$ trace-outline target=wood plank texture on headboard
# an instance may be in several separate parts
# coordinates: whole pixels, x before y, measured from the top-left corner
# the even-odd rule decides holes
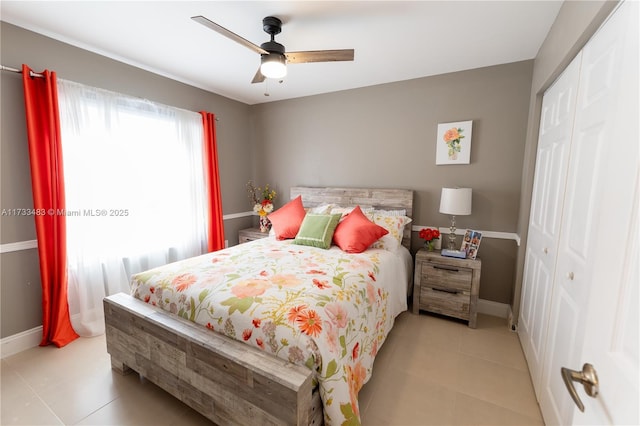
[[[355,188],[327,187],[301,187],[291,187],[290,192],[290,200],[300,195],[301,196],[304,207],[313,207],[321,204],[332,203],[345,207],[360,205],[362,207],[373,207],[377,209],[389,210],[396,209],[405,209],[408,217],[412,218],[413,210],[413,190],[397,189]],[[402,244],[406,247],[410,249],[411,239],[411,225],[405,227]]]

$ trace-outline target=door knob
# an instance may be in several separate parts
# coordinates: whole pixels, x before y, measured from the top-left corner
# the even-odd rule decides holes
[[[580,411],[584,412],[584,406],[579,397],[573,383],[574,381],[582,384],[588,396],[595,398],[598,394],[599,387],[598,386],[598,378],[595,370],[591,364],[585,363],[583,366],[582,371],[576,371],[563,367],[561,369],[562,378],[572,398],[580,410]]]

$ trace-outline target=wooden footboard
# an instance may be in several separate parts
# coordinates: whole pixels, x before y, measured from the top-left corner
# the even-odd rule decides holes
[[[123,293],[104,298],[107,350],[111,357],[112,367],[123,374],[130,368],[165,390],[214,422],[221,425],[323,425],[322,406],[318,391],[313,385],[313,373],[305,367],[296,365],[262,352],[258,349],[213,332],[200,325],[190,322]]]

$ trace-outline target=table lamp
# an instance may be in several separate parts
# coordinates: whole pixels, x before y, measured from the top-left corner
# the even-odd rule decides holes
[[[465,257],[466,253],[456,250],[455,247],[456,235],[455,216],[471,214],[472,198],[472,188],[442,188],[441,199],[439,211],[441,213],[451,215],[451,223],[449,237],[448,250],[443,250],[441,255],[457,257]]]

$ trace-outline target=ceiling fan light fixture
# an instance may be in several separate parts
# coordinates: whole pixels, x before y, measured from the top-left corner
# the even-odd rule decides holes
[[[287,63],[333,62],[338,61],[354,61],[354,49],[326,50],[286,52],[285,46],[275,41],[275,36],[281,32],[282,22],[278,17],[268,16],[263,19],[263,30],[270,35],[270,40],[263,43],[259,46],[247,40],[201,15],[191,17],[196,22],[261,55],[261,63],[252,80],[251,84],[264,82],[267,78],[280,80],[287,75]]]
[[[270,78],[276,79],[285,77],[287,73],[286,64],[286,59],[285,55],[278,53],[270,53],[266,55],[262,55],[260,71],[265,77]]]

